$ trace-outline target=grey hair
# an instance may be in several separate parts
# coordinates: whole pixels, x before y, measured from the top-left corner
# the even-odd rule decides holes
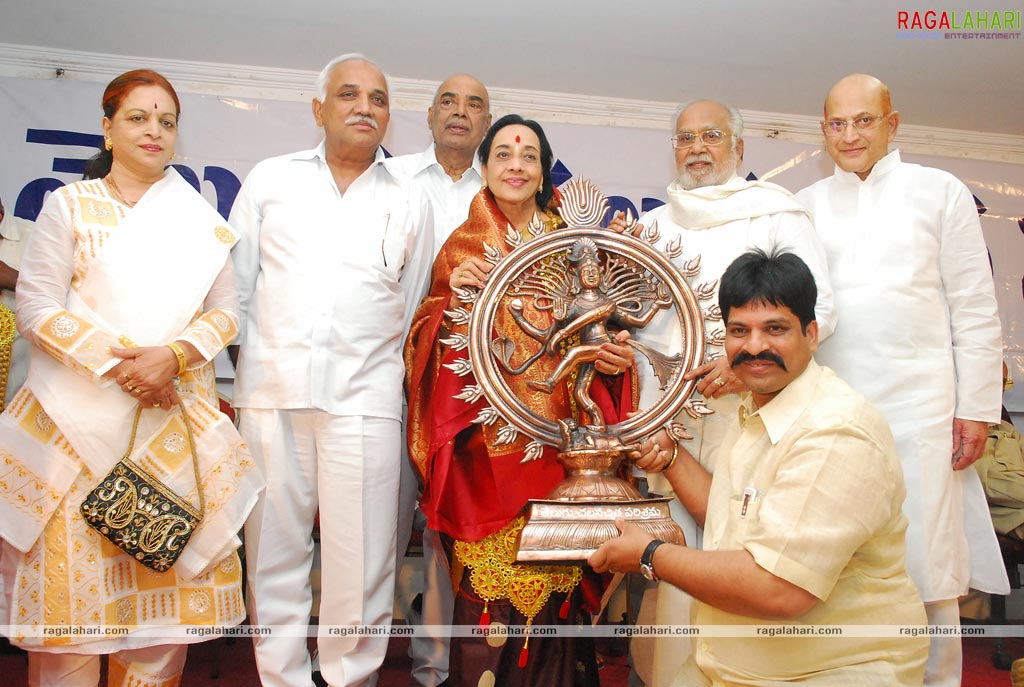
[[[682,103],[676,110],[672,120],[671,125],[674,130],[679,118],[686,109],[695,103],[704,101],[717,103],[726,109],[729,113],[729,125],[732,136],[732,147],[735,152],[737,143],[742,137],[744,126],[744,121],[738,109],[730,105],[708,98],[693,98]]]
[[[328,62],[318,75],[315,84],[318,99],[322,104],[325,100],[327,95],[327,86],[330,75],[334,68],[343,63],[350,61],[361,61],[370,64],[381,72],[383,76],[390,96],[392,89],[392,85],[390,79],[377,62],[363,54],[359,53],[347,53],[338,56]]]

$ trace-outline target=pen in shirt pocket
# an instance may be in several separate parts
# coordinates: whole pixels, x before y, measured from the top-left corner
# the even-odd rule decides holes
[[[383,234],[382,238],[381,247],[382,258],[384,263],[384,267],[387,267],[387,260],[385,248],[385,244],[387,236],[387,232],[389,227],[390,221],[390,213],[386,213],[384,216],[385,221],[385,225]]]
[[[748,508],[750,504],[756,502],[758,498],[758,490],[753,487],[746,487],[743,492],[740,514],[740,518],[746,518]]]

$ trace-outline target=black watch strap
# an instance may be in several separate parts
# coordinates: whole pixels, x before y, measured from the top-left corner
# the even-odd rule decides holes
[[[648,579],[657,580],[659,579],[654,570],[652,561],[654,553],[660,546],[667,543],[661,540],[654,539],[646,547],[640,558],[640,565],[642,570],[650,571],[650,575],[645,575]]]

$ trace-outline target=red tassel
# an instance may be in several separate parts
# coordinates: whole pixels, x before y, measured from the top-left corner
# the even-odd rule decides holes
[[[519,656],[518,663],[518,667],[521,669],[526,667],[528,660],[528,638],[522,649]]]
[[[560,608],[559,615],[560,619],[564,620],[568,618],[570,607],[569,598],[567,597],[563,604],[562,604]]]
[[[479,625],[479,627],[483,628],[487,628],[490,623],[490,616],[488,603],[485,600],[484,608],[481,614]]]

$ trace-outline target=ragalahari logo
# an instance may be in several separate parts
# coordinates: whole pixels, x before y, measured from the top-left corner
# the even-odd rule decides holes
[[[1009,11],[913,10],[897,10],[897,38],[950,39],[1012,40],[1021,38],[1021,10]]]

